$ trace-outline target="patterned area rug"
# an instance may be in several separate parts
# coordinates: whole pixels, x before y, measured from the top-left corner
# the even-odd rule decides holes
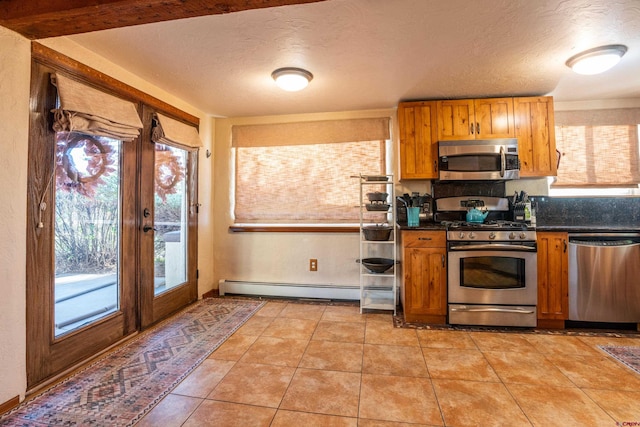
[[[634,371],[638,374],[640,374],[640,347],[622,346],[604,346],[602,345],[598,347],[609,355],[625,365]]]
[[[81,371],[22,404],[0,418],[0,426],[131,426],[142,417],[256,312],[265,303],[258,301],[208,298],[203,299],[102,357]]]

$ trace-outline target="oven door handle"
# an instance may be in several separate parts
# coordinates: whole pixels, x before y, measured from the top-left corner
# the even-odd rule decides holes
[[[521,308],[499,308],[495,307],[479,308],[471,308],[464,306],[460,307],[454,307],[449,310],[456,312],[501,312],[506,313],[529,314],[533,314],[534,312],[533,310],[529,310]]]
[[[497,249],[502,250],[514,250],[521,251],[536,252],[538,248],[522,245],[513,245],[505,244],[494,243],[490,244],[480,244],[476,245],[456,246],[452,246],[448,249],[461,251],[462,250],[493,250]]]

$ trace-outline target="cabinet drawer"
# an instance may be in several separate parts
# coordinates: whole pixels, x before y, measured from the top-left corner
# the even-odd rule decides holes
[[[402,230],[402,244],[404,248],[418,248],[441,247],[446,247],[446,231],[414,231]]]

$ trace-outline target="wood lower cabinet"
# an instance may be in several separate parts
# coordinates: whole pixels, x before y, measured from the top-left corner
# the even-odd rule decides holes
[[[403,255],[403,282],[401,290],[401,297],[405,322],[437,323],[446,324],[447,310],[446,237],[445,231],[419,231],[403,230],[401,235]]]
[[[563,328],[569,313],[568,300],[568,234],[564,232],[537,232],[538,256],[538,302],[537,307],[539,327],[558,328]]]
[[[438,179],[438,147],[436,137],[436,101],[426,101],[424,102],[412,102],[400,103],[398,107],[398,118],[400,138],[399,142],[401,171],[401,179]]]
[[[520,177],[534,177],[555,176],[557,172],[557,166],[553,97],[526,97],[524,98],[514,98],[515,135],[518,140],[519,152],[519,157],[521,164]]]
[[[469,99],[437,101],[437,140],[446,140],[489,139],[496,138],[513,138],[515,134],[515,128],[513,110],[513,98],[489,98],[485,99]]]

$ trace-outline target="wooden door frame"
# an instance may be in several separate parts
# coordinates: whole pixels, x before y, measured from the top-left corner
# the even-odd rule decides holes
[[[91,339],[87,339],[87,328],[81,328],[56,338],[53,328],[55,317],[53,302],[55,298],[55,253],[54,249],[55,229],[55,194],[56,134],[53,130],[51,109],[55,107],[56,91],[50,81],[50,74],[58,71],[34,59],[32,66],[29,153],[27,210],[28,214],[27,233],[26,297],[27,303],[27,387],[31,388],[52,377],[63,372],[71,366],[95,354],[137,331],[135,299],[135,265],[131,266],[119,262],[118,281],[120,288],[118,310],[93,323],[91,327]],[[127,227],[122,219],[131,216],[135,211],[136,175],[135,162],[137,141],[121,144],[122,174],[132,177],[121,189],[121,204],[119,258],[136,247],[135,227]]]

